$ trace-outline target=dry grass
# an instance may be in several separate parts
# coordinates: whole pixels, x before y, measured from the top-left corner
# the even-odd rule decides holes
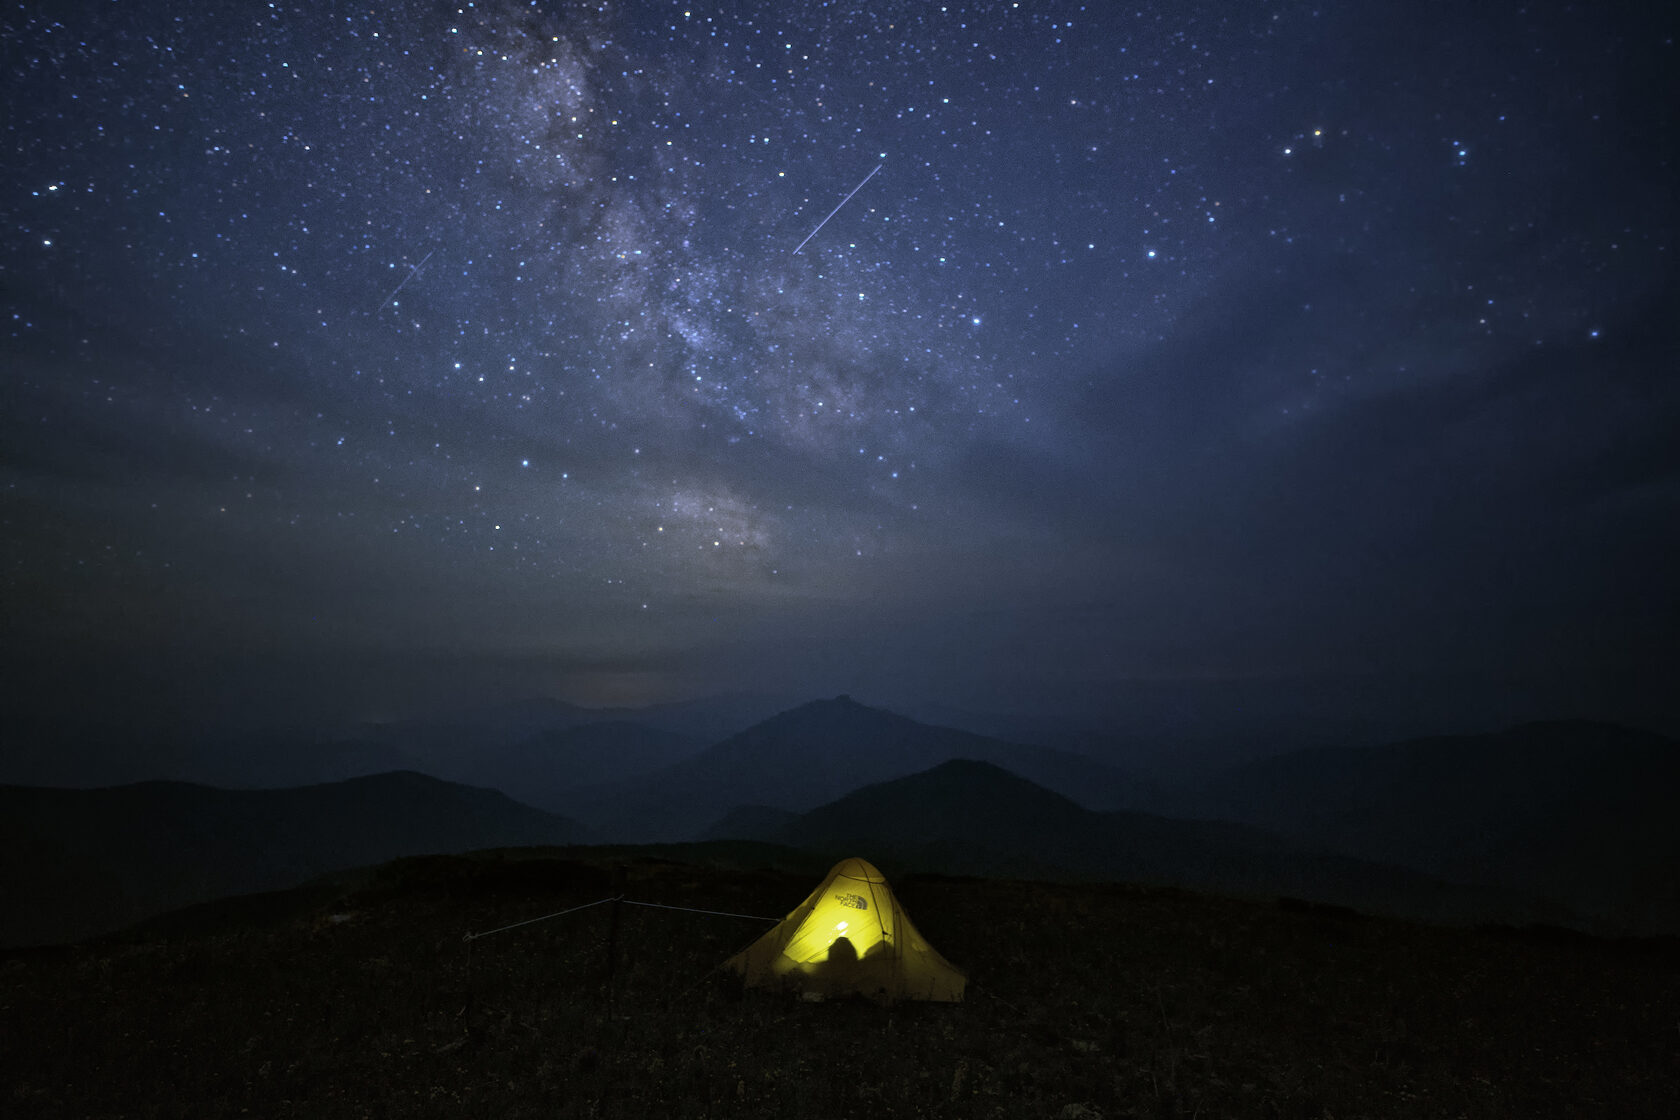
[[[0,961],[0,1109],[10,1116],[872,1117],[1652,1117],[1680,1115],[1680,954],[1672,943],[1617,944],[1578,938],[1444,930],[1318,909],[1151,890],[904,877],[894,884],[918,927],[973,983],[966,1005],[810,1004],[744,992],[713,967],[759,932],[754,923],[625,907],[604,906],[466,944],[461,935],[625,891],[631,899],[775,915],[802,900],[812,876],[716,870],[658,860],[605,861],[519,856],[407,861],[353,890],[293,894],[197,911],[151,939],[12,954]]]

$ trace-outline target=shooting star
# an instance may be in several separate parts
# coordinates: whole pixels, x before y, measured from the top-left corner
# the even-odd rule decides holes
[[[881,170],[884,164],[879,164],[846,195],[841,201],[812,231],[792,253],[798,254],[803,248],[844,205],[877,173]]]
[[[430,258],[436,249],[428,252],[424,258],[412,268],[409,274],[390,293],[376,310],[375,315],[391,303],[406,284],[411,281],[418,272]]]

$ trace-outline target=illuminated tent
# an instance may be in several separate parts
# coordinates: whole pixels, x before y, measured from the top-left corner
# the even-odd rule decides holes
[[[817,889],[773,928],[723,966],[741,975],[748,987],[784,988],[828,997],[858,994],[884,1003],[904,999],[957,1002],[963,998],[966,978],[927,943],[909,920],[882,874],[866,860],[851,857],[835,866]]]

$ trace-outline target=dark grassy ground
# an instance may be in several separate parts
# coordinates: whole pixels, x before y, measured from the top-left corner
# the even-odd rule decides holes
[[[766,927],[746,921],[626,907],[602,906],[465,944],[461,935],[623,892],[648,901],[775,916],[793,908],[817,881],[813,872],[713,870],[679,862],[568,854],[407,860],[351,887],[322,888],[205,907],[153,927],[144,939],[9,954],[0,959],[0,1111],[9,1116],[872,1117],[1668,1117],[1680,1115],[1680,950],[1672,943],[1608,943],[1574,936],[1445,930],[1295,905],[1213,898],[1170,891],[901,877],[894,884],[918,927],[973,982],[965,1005],[815,1004],[745,992],[713,967]]]

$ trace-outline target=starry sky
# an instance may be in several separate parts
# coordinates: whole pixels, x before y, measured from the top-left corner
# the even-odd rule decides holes
[[[451,704],[538,694],[594,705],[637,704],[736,690],[1092,710],[1154,682],[1344,685],[1338,704],[1497,694],[1516,716],[1595,715],[1661,726],[1675,717],[1680,394],[1676,381],[1674,19],[1650,4],[897,2],[171,3],[12,3],[0,17],[4,157],[0,180],[0,500],[8,703],[46,727],[384,719]]]

